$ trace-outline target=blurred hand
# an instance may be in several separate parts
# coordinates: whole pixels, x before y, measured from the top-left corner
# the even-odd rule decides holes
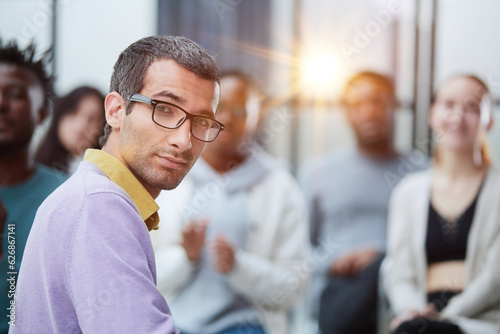
[[[184,228],[182,232],[183,240],[181,244],[183,247],[189,260],[192,261],[198,261],[201,255],[204,246],[205,240],[206,229],[208,224],[208,220],[202,219],[203,220],[193,221],[189,222]]]
[[[399,315],[392,320],[389,327],[391,332],[393,331],[400,325],[404,322],[412,320],[418,318],[425,318],[435,320],[442,320],[441,316],[436,310],[433,304],[429,303],[422,311],[409,310],[403,314]]]
[[[441,320],[442,318],[439,312],[437,312],[433,303],[429,303],[423,311],[419,312],[420,313],[416,316],[419,317],[423,317],[434,320]]]
[[[389,328],[391,332],[393,331],[402,324],[402,323],[413,319],[416,318],[419,313],[418,311],[410,310],[401,315],[399,315],[392,319],[391,324],[390,322]]]
[[[223,273],[227,273],[231,271],[234,267],[235,259],[235,250],[233,246],[229,242],[223,234],[219,234],[216,239],[212,246],[213,252],[214,250],[215,266],[216,270]]]
[[[2,202],[0,198],[0,236],[3,235],[5,228],[5,224],[7,220],[7,211]],[[3,238],[0,238],[0,258],[4,257],[3,256],[3,253],[2,248],[3,250],[2,244]]]
[[[373,262],[379,253],[377,249],[368,248],[354,251],[338,258],[331,266],[329,270],[331,275],[342,276],[353,276],[364,269]]]

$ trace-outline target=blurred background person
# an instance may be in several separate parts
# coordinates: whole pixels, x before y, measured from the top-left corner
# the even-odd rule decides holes
[[[493,122],[491,112],[493,100],[486,84],[475,76],[461,74],[446,81],[437,90],[436,98],[430,112],[429,123],[437,139],[433,167],[410,177],[399,184],[392,195],[390,209],[387,268],[384,264],[384,285],[391,306],[396,315],[391,327],[398,334],[446,333],[485,334],[500,333],[500,193],[500,171],[492,165],[484,137]]]
[[[287,313],[301,298],[307,284],[308,272],[300,268],[308,253],[308,228],[305,201],[293,177],[255,142],[260,123],[262,95],[252,79],[237,70],[221,73],[221,98],[217,118],[227,126],[217,139],[208,146],[178,190],[161,194],[157,200],[160,207],[159,215],[166,225],[152,235],[157,267],[158,287],[166,297],[181,331],[188,334],[247,333],[287,334],[291,332]]]
[[[374,72],[361,72],[351,77],[344,86],[343,101],[346,117],[355,133],[357,147],[339,149],[313,163],[302,172],[301,179],[309,207],[312,242],[319,262],[312,281],[309,304],[313,318],[318,319],[320,332],[324,334],[358,333],[376,333],[376,316],[378,269],[385,253],[386,239],[387,208],[392,188],[405,173],[422,167],[418,164],[411,164],[408,159],[397,151],[394,145],[394,115],[396,106],[395,91],[392,79]]]
[[[104,97],[98,90],[92,87],[84,86],[75,89],[67,95],[56,100],[54,106],[54,115],[51,124],[45,137],[39,147],[36,156],[36,160],[45,165],[62,171],[71,174],[77,169],[78,164],[82,161],[84,152],[88,148],[98,148],[99,144],[98,142],[103,133],[104,127]]]
[[[22,51],[14,41],[5,43],[0,40],[0,200],[6,219],[3,230],[2,241],[3,256],[0,261],[0,307],[3,320],[0,323],[0,333],[7,333],[13,301],[14,286],[21,263],[25,246],[37,209],[44,199],[66,179],[65,175],[55,170],[35,163],[30,148],[35,129],[49,113],[50,103],[53,93],[52,78],[46,71],[48,54],[36,60],[36,47],[32,43]]]

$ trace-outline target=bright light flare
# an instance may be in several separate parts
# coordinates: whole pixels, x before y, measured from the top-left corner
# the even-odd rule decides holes
[[[325,98],[333,93],[337,88],[341,75],[338,62],[335,56],[327,52],[317,52],[309,54],[303,56],[301,63],[300,70],[300,83],[301,89],[306,95]]]

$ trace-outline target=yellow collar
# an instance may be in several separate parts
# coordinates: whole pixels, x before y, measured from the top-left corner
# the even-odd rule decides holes
[[[115,183],[123,189],[131,198],[137,207],[149,231],[153,229],[158,229],[159,219],[157,211],[159,208],[153,198],[131,172],[128,168],[123,165],[118,159],[108,153],[101,150],[93,149],[87,149],[85,153],[84,160],[90,162],[96,166],[110,178]]]

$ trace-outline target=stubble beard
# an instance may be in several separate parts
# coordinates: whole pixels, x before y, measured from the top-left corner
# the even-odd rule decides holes
[[[129,165],[134,174],[144,182],[155,188],[165,190],[170,190],[174,189],[179,185],[196,161],[190,152],[184,152],[182,155],[171,153],[157,146],[153,146],[149,151],[137,151],[132,155],[135,157]],[[181,159],[187,162],[183,169],[176,170],[163,167],[155,168],[159,162],[154,161],[156,156],[170,156]]]

